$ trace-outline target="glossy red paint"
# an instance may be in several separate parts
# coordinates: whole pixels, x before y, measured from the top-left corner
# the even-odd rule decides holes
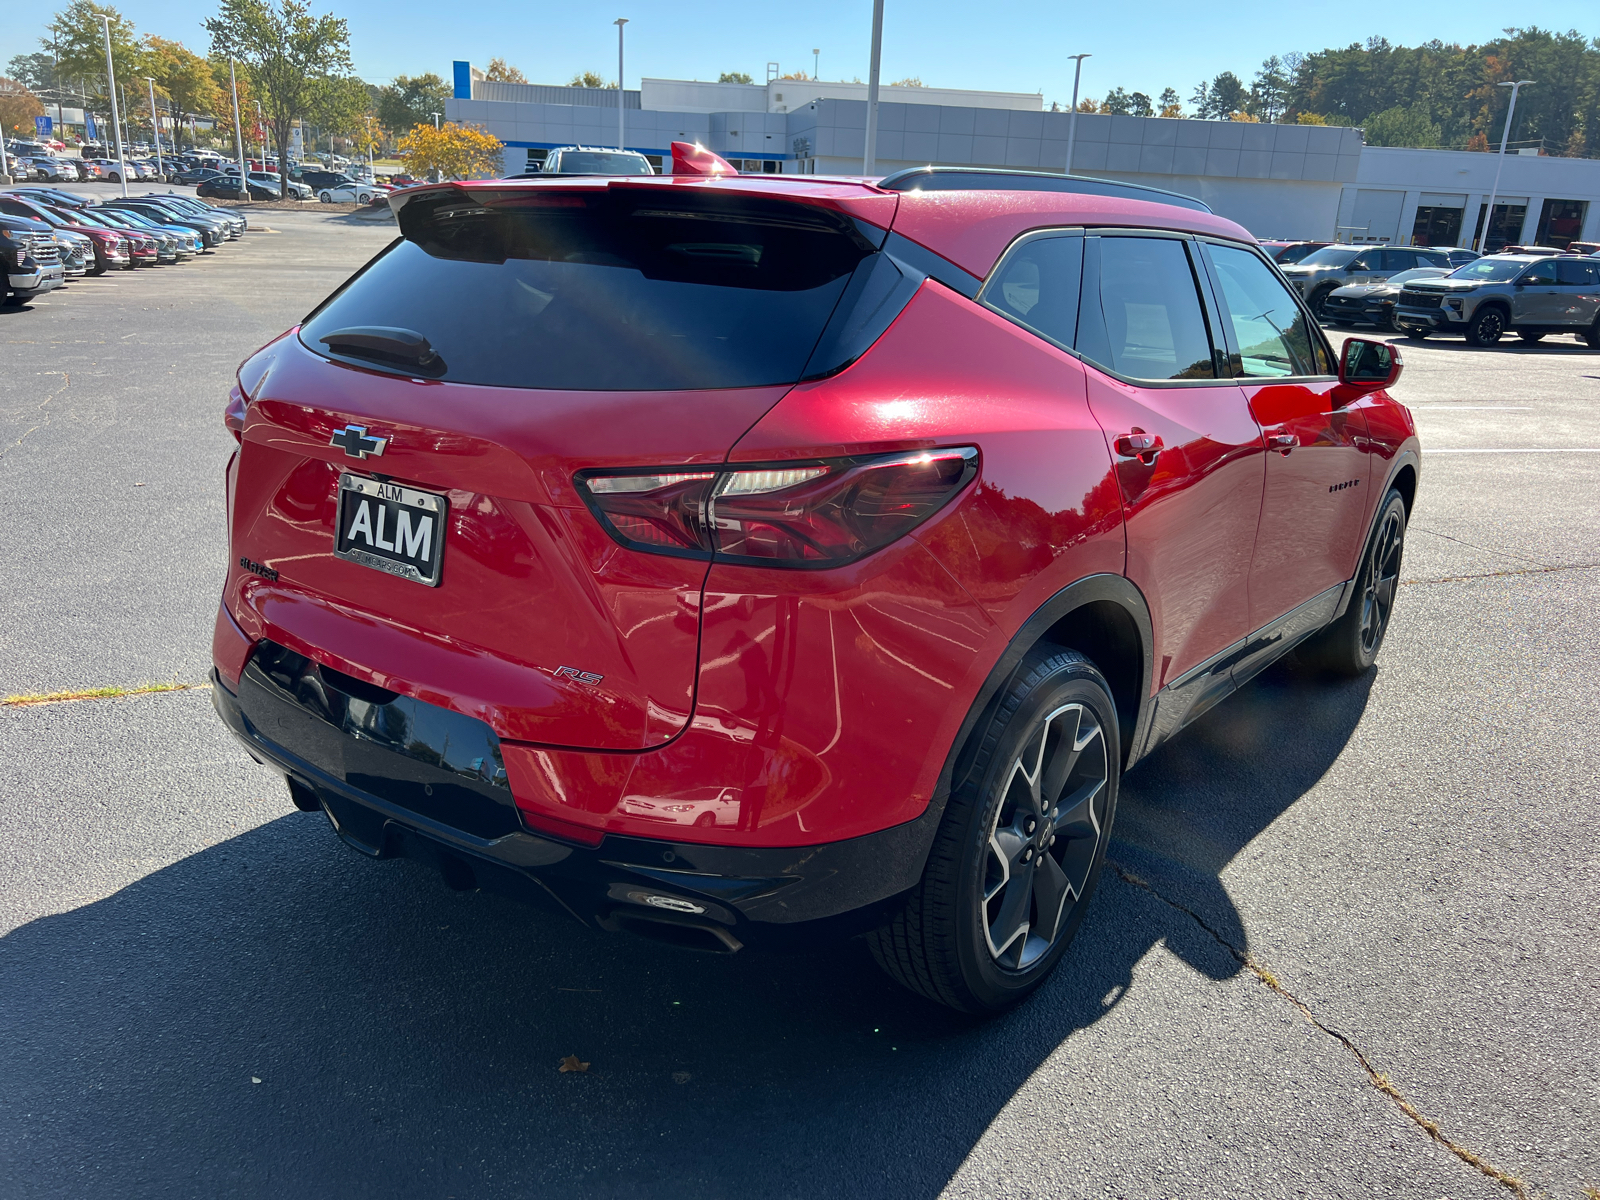
[[[527,828],[593,846],[607,833],[738,848],[815,846],[904,825],[924,812],[969,712],[1021,629],[1061,590],[1090,575],[1125,575],[1145,598],[1151,623],[1152,693],[1319,590],[1347,577],[1391,462],[1416,448],[1409,415],[1382,391],[1347,394],[1332,384],[1133,385],[1113,377],[931,279],[860,359],[833,376],[796,385],[678,393],[560,392],[426,382],[327,361],[285,334],[240,368],[239,455],[229,471],[231,565],[213,641],[220,679],[236,686],[252,644],[265,637],[360,680],[485,720],[499,736],[510,789]],[[971,445],[980,452],[977,478],[912,534],[844,568],[789,570],[648,553],[618,545],[584,504],[573,481],[580,470],[776,463]],[[677,177],[483,182],[407,190],[395,207],[450,187],[489,205],[612,187],[752,193],[832,208],[902,234],[982,277],[1017,235],[1044,226],[1138,226],[1251,240],[1230,221],[1156,203],[1054,193],[937,192],[886,194],[862,182],[681,175]],[[442,586],[432,590],[334,557],[332,547],[338,477],[347,469],[447,495],[451,512]],[[333,431],[354,421],[389,441],[381,459],[356,462],[328,444]],[[561,665],[602,677],[587,685],[554,672]],[[1289,455],[1271,452],[1269,438],[1298,438]]]
[[[1243,389],[1267,443],[1265,491],[1249,584],[1251,628],[1258,628],[1353,574],[1365,532],[1364,520],[1371,484],[1366,442],[1367,426],[1364,409],[1340,402],[1342,385],[1332,381],[1279,383],[1246,383]]]
[[[671,145],[672,176],[712,176],[738,175],[738,171],[722,157],[696,144],[674,141]]]

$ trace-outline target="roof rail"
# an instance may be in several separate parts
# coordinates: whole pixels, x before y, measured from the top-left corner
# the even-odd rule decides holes
[[[924,166],[905,169],[884,177],[875,186],[890,191],[942,190],[992,190],[1057,192],[1104,196],[1164,203],[1208,213],[1213,211],[1207,204],[1193,197],[1163,189],[1103,179],[1042,172],[985,168]]]

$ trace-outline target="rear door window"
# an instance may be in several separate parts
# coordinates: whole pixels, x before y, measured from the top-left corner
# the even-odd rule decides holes
[[[1222,301],[1238,350],[1235,372],[1248,378],[1331,375],[1332,367],[1319,337],[1312,333],[1307,315],[1270,267],[1258,255],[1239,247],[1207,244],[1205,248],[1215,269]]]
[[[1569,259],[1562,259],[1557,261],[1558,280],[1560,284],[1569,286],[1594,287],[1600,283],[1600,261],[1589,262]]]
[[[1185,241],[1175,238],[1104,236],[1085,239],[1086,288],[1081,307],[1077,348],[1087,359],[1128,378],[1144,380],[1195,380],[1216,378],[1212,348],[1197,283]]]
[[[400,212],[402,237],[307,320],[299,336],[312,351],[341,359],[320,337],[350,327],[390,327],[422,336],[437,356],[432,376],[479,385],[570,390],[677,390],[774,385],[798,380],[857,268],[876,248],[847,218],[812,206],[754,197],[686,197],[651,188],[584,191],[451,192],[414,201]]]

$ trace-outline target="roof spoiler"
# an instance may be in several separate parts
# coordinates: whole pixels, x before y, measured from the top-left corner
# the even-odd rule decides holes
[[[1194,197],[1162,189],[1111,180],[1053,173],[983,168],[923,166],[902,170],[885,177],[876,183],[877,188],[892,191],[929,191],[976,190],[1053,192],[1103,196],[1167,204],[1207,213],[1214,212],[1208,205]]]
[[[672,175],[677,175],[714,177],[738,175],[739,171],[723,158],[696,143],[673,141],[671,145]]]

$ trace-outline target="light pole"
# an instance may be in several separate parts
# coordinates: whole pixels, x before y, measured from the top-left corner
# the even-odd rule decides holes
[[[1497,158],[1497,167],[1494,183],[1484,217],[1481,238],[1481,245],[1486,253],[1494,215],[1494,205],[1497,195],[1507,145],[1511,129],[1517,97],[1521,86],[1530,85],[1536,82],[1531,80],[1521,80],[1512,82],[1501,82],[1498,86],[1512,88],[1509,107]]]
[[[864,153],[863,175],[869,176],[876,173],[876,160],[877,115],[879,96],[883,10],[883,0],[874,0]]]
[[[110,14],[98,14],[103,23],[108,77],[108,90],[112,111],[113,132],[116,142],[120,182],[123,196],[127,197],[127,173],[117,101],[116,88],[109,30]]]
[[[629,21],[625,18],[620,18],[613,21],[618,30],[618,90],[619,94],[618,107],[618,134],[617,147],[619,151],[625,148],[624,139],[624,27]]]
[[[158,176],[164,177],[165,173],[162,159],[161,146],[155,96],[153,88],[153,77],[146,77],[149,88],[149,93],[152,116],[152,122],[157,160]]]
[[[257,121],[258,143],[261,152],[261,156],[264,172],[267,168],[268,147],[266,137],[266,129],[264,122],[262,108],[259,101],[255,101],[254,105],[257,112]]]
[[[813,82],[820,81],[820,48],[813,48],[814,60]]]
[[[430,114],[433,120],[436,130],[440,128],[440,114],[436,112]]]
[[[240,174],[240,199],[249,200],[249,188],[242,133],[241,118],[234,60],[230,57],[230,83],[232,91],[232,101],[236,138],[236,149]]]
[[[1064,169],[1064,173],[1070,175],[1072,170],[1072,162],[1075,139],[1075,131],[1078,111],[1079,84],[1081,77],[1082,60],[1093,55],[1086,53],[1070,56],[1076,62],[1068,132],[1066,163]]]

